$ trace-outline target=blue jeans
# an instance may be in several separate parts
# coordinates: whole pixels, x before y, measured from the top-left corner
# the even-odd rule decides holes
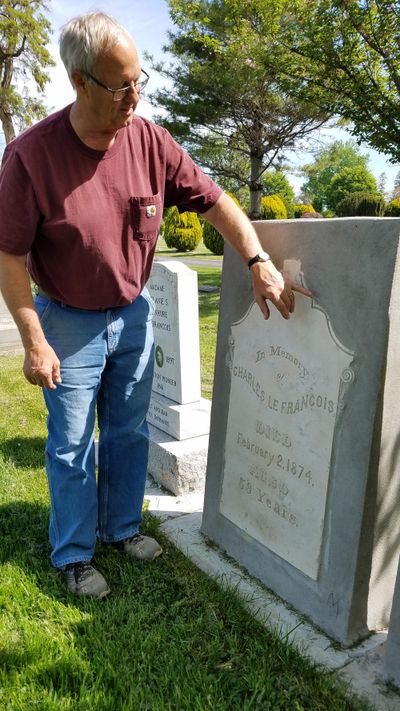
[[[35,304],[46,338],[60,359],[62,382],[53,390],[43,389],[48,412],[48,436],[46,448],[46,466],[51,500],[50,525],[51,561],[56,568],[74,562],[92,560],[97,537],[104,542],[118,541],[136,534],[141,521],[148,457],[148,429],[146,421],[152,386],[154,354],[152,322],[154,307],[148,292],[145,288],[141,295],[130,305],[101,312],[76,309],[37,295]],[[94,439],[96,408],[99,428],[99,448],[98,477],[96,482]]]

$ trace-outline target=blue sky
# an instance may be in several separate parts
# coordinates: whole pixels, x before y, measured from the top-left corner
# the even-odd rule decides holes
[[[48,15],[54,29],[51,50],[57,65],[51,72],[51,80],[46,90],[46,102],[50,110],[56,110],[73,101],[74,93],[59,58],[58,47],[58,38],[61,25],[75,15],[91,10],[102,10],[111,14],[130,31],[141,55],[146,49],[157,58],[162,58],[162,46],[167,42],[167,31],[173,27],[165,0],[115,0],[111,2],[90,4],[76,0],[50,0]],[[400,165],[391,165],[385,157],[363,144],[362,150],[369,155],[369,167],[377,179],[384,171],[387,176],[386,191],[392,191],[395,176],[400,169]],[[350,138],[348,132],[333,130],[323,130],[315,134],[315,139],[319,145],[329,143],[336,138],[343,140]],[[294,166],[312,162],[311,153],[299,152],[287,154]],[[142,100],[139,105],[138,112],[151,119],[152,107]],[[303,180],[294,173],[288,176],[297,191]],[[151,92],[162,80],[153,73],[149,87]]]

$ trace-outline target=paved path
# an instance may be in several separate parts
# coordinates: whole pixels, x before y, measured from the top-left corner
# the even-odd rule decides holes
[[[209,268],[222,268],[222,257],[219,259],[209,259],[205,258],[203,259],[196,257],[186,256],[188,257],[173,256],[159,255],[155,254],[155,261],[170,261],[168,260],[180,261],[188,265],[197,266],[203,266]]]

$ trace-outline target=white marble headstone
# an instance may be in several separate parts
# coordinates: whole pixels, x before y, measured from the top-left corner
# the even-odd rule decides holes
[[[230,359],[231,385],[225,448],[225,460],[220,510],[223,515],[262,544],[313,579],[318,579],[331,456],[337,410],[343,405],[343,391],[354,376],[351,367],[352,355],[336,338],[326,314],[307,297],[296,295],[296,311],[288,323],[274,309],[268,322],[262,322],[257,304],[253,304],[244,318],[232,326]]]
[[[155,368],[153,384],[154,391],[180,404],[190,403],[200,400],[201,392],[197,277],[197,273],[180,262],[167,261],[163,262],[155,262],[147,286],[155,304],[155,313],[153,319],[153,324],[155,343]]]

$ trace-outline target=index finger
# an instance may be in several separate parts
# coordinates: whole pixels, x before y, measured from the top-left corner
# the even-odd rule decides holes
[[[306,296],[311,297],[313,296],[313,293],[308,289],[307,289],[296,282],[291,282],[291,287],[292,291],[294,291],[298,293],[300,293]]]
[[[52,375],[45,374],[47,375],[41,375],[41,383],[38,383],[43,387],[44,387],[48,389],[55,389],[56,387],[55,383],[53,381]]]
[[[274,300],[270,299],[283,318],[287,320],[288,319],[290,318],[290,308],[285,302],[282,298],[282,294],[278,300]]]

